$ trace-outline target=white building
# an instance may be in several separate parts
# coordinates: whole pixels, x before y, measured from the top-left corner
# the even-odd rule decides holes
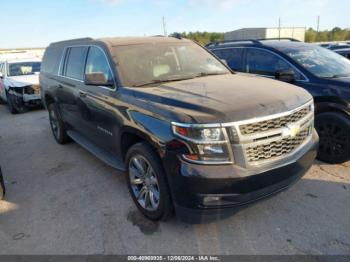
[[[292,38],[301,41],[305,41],[305,36],[306,28],[302,27],[283,27],[279,28],[278,27],[274,28],[245,28],[225,33],[224,40],[242,40],[257,39],[280,38]]]
[[[33,58],[37,58],[41,59],[43,56],[45,49],[46,48],[22,48],[20,49],[0,49],[0,61],[10,60],[21,59]]]

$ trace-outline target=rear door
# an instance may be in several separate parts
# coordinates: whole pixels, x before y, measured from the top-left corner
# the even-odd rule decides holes
[[[57,96],[58,102],[63,119],[74,129],[80,132],[84,133],[85,128],[83,124],[81,112],[81,107],[85,107],[81,102],[80,96],[81,96],[80,90],[84,85],[84,70],[86,58],[88,47],[84,46],[75,46],[66,48],[62,63],[60,69],[60,76],[58,80]]]

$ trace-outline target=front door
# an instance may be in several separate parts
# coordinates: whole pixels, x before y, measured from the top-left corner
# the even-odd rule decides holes
[[[90,137],[96,145],[112,153],[117,152],[116,147],[117,141],[115,140],[120,129],[120,118],[117,117],[118,113],[115,104],[117,104],[116,85],[111,87],[84,85],[80,90],[81,100],[85,106],[80,108],[84,123],[91,131]],[[102,48],[97,46],[91,46],[88,51],[88,56],[86,62],[85,74],[99,73],[103,73],[108,81],[115,83],[114,79],[115,79],[108,59],[106,54]]]
[[[246,48],[246,56],[244,68],[244,72],[264,76],[270,78],[275,79],[276,72],[290,70],[294,71],[296,81],[302,81],[306,80],[304,76],[293,66],[286,60],[280,56],[275,53],[271,51],[259,48]]]

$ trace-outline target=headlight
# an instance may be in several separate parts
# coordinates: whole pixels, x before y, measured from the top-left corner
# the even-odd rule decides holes
[[[233,157],[232,152],[230,148],[230,144],[225,129],[218,124],[208,125],[192,125],[177,123],[172,123],[172,128],[175,135],[184,141],[189,146],[190,152],[189,154],[183,155],[183,158],[188,161],[197,163],[202,164],[214,164],[233,163]]]

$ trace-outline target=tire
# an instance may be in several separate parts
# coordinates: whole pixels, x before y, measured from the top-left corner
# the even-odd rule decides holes
[[[5,100],[0,96],[0,106],[2,104],[6,104]]]
[[[316,116],[315,122],[315,126],[320,138],[320,142],[318,154],[317,158],[322,161],[329,163],[334,164],[342,163],[350,160],[350,121],[348,117],[340,113],[328,112],[330,113],[322,113]]]
[[[11,114],[17,114],[18,112],[13,102],[12,96],[9,95],[7,91],[6,90],[7,104],[8,108]]]
[[[4,198],[4,190],[2,186],[2,184],[0,184],[0,200],[3,200]]]
[[[4,180],[2,175],[1,166],[0,168],[0,200],[3,200],[5,195],[5,185]]]
[[[13,114],[24,113],[28,111],[28,109],[22,101],[21,102],[15,101],[15,99],[13,95],[11,95],[6,91],[7,102],[8,108],[11,114]]]
[[[48,107],[49,117],[51,129],[54,137],[58,144],[65,144],[71,141],[68,135],[67,134],[66,129],[64,123],[60,117],[57,107],[55,103],[51,103]]]
[[[165,220],[172,214],[172,204],[167,182],[165,177],[165,173],[158,155],[154,151],[152,147],[143,141],[131,147],[127,153],[126,160],[127,172],[126,172],[128,188],[134,202],[143,215],[149,219],[154,221]]]

